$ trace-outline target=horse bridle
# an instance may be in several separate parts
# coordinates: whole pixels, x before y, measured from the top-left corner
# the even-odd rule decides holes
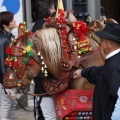
[[[16,86],[18,81],[17,79],[19,78],[20,79],[24,78],[23,77],[26,69],[27,69],[27,65],[24,64],[23,58],[25,57],[23,53],[22,54],[23,49],[21,47],[17,46],[18,43],[19,45],[22,40],[22,38],[20,37],[18,37],[16,42],[14,43],[13,41],[11,44],[11,53],[10,57],[14,57],[12,56],[16,57],[17,54],[19,58],[18,57],[18,62],[20,65],[20,69],[19,67],[15,69],[18,71],[21,71],[17,73],[21,73],[16,75],[20,76],[18,78],[9,79],[10,74],[11,70],[11,68],[12,66],[7,68],[7,71],[4,77],[4,84],[5,88],[12,88],[12,84],[14,87],[18,87]],[[31,34],[30,37],[32,41],[37,52],[37,55],[35,55],[31,58],[35,61],[36,61],[36,63],[40,65],[41,64],[40,53],[40,47],[38,41],[36,39],[34,34]],[[31,80],[32,79],[35,77],[33,73],[31,71],[27,71],[27,74]],[[25,94],[30,94],[28,95],[36,96],[36,94],[31,94],[24,91],[24,87],[22,88]],[[44,94],[37,94],[37,96],[42,96],[48,94],[46,93]],[[10,84],[8,84],[8,86],[7,87],[7,83],[12,83],[11,84],[11,87]],[[21,69],[21,64],[23,67],[22,71]]]

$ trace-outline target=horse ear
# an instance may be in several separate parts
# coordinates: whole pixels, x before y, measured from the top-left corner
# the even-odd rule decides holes
[[[19,36],[24,32],[23,29],[21,29],[18,25],[18,36]]]
[[[26,28],[26,22],[23,22],[19,24],[18,29],[18,36],[19,36],[24,33],[27,29]]]
[[[77,21],[76,17],[71,13],[68,13],[68,20],[71,22],[76,22]]]

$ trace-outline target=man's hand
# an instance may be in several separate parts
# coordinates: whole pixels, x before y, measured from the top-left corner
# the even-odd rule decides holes
[[[83,69],[79,69],[75,71],[74,74],[73,78],[75,79],[76,78],[80,78],[81,76],[81,70]]]

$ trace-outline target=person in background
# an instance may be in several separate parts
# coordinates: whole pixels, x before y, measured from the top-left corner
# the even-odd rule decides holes
[[[93,119],[96,120],[120,120],[120,25],[115,23],[110,22],[112,23],[107,23],[105,28],[102,30],[95,33],[96,35],[100,37],[101,41],[100,48],[102,50],[106,53],[106,60],[104,65],[103,66],[95,67],[97,66],[90,67],[86,69],[79,69],[74,72],[74,76],[73,78],[85,77],[91,83],[96,85],[95,88],[93,98]]]
[[[32,29],[32,32],[36,32],[36,30],[38,30],[42,29],[43,25],[46,21],[46,18],[52,15],[55,15],[56,11],[55,9],[54,2],[53,0],[47,0],[41,1],[43,0],[38,0],[38,4],[36,6],[38,11],[36,11],[37,13],[38,19],[35,23]]]
[[[9,45],[11,43],[11,39],[14,38],[14,35],[11,33],[13,29],[17,27],[16,22],[14,19],[14,14],[12,12],[6,11],[4,12],[0,12],[0,79],[1,89],[2,87],[1,92],[1,120],[14,120],[16,107],[17,105],[17,101],[15,99],[11,99],[11,97],[7,94],[5,89],[3,85],[3,79],[4,75],[6,72],[6,67],[4,63],[5,59],[7,58],[6,49]]]
[[[42,97],[41,104],[40,101],[41,97],[36,96],[35,98],[34,96],[34,104],[35,110],[34,114],[35,120],[57,120],[57,118],[55,108],[54,101],[53,97],[47,96]],[[54,14],[55,10],[56,12],[54,5],[54,1],[52,0],[41,0],[41,1],[39,0],[37,5],[36,6],[38,11],[36,11],[38,14],[38,19],[35,23],[32,29],[33,34],[34,33],[38,30],[42,29],[44,24],[45,24],[46,21],[45,21],[47,17],[48,17]],[[35,79],[35,88],[34,93],[36,94],[40,94],[44,92],[42,88],[42,87],[41,83],[40,85],[42,78],[41,72]]]

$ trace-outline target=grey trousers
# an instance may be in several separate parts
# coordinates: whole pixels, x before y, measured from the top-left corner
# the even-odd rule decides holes
[[[54,103],[54,98],[52,97],[42,97],[42,99],[41,104],[40,104],[43,115],[45,120],[58,120],[57,117]],[[39,101],[40,98],[37,96],[36,95],[35,102],[35,107],[37,107],[38,106],[37,101]],[[36,120],[38,120],[39,114],[38,110],[36,109],[35,113],[36,112],[35,116],[36,114],[35,119]]]
[[[7,94],[6,95],[2,86],[1,93],[1,120],[14,120],[16,107],[17,107],[17,101],[15,99],[11,99]]]

